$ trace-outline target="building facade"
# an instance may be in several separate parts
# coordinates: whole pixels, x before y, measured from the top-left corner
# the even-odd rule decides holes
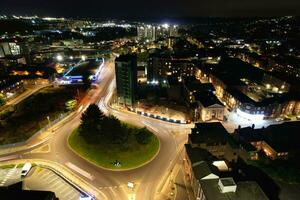
[[[116,82],[118,101],[118,103],[123,104],[121,105],[132,107],[134,103],[135,99],[135,95],[137,87],[137,60],[136,55],[131,55],[127,54],[129,55],[122,55],[117,58],[116,59],[115,64]]]

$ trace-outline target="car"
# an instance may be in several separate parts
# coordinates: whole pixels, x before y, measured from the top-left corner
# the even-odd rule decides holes
[[[94,197],[87,194],[84,194],[84,193],[80,195],[80,200],[95,200],[95,198]]]
[[[29,172],[32,166],[31,163],[27,162],[28,163],[25,163],[21,171],[21,177],[25,177]]]
[[[274,120],[278,122],[283,121],[283,118],[277,118]]]

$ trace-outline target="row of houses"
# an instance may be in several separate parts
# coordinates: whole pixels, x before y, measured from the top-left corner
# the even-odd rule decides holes
[[[254,118],[257,117],[263,118],[268,117],[275,118],[284,115],[300,115],[300,100],[297,94],[290,92],[290,84],[275,77],[261,70],[239,60],[231,58],[226,58],[224,61],[217,65],[203,66],[199,66],[196,70],[196,77],[202,81],[212,83],[215,89],[215,94],[222,103],[230,110],[237,110],[243,114]]]
[[[206,200],[213,199],[238,199],[242,200],[247,199],[268,199],[261,187],[254,181],[238,177],[241,174],[246,174],[239,167],[241,162],[246,163],[251,160],[261,159],[263,155],[271,160],[280,159],[296,159],[300,152],[299,146],[300,140],[299,132],[300,128],[300,121],[293,122],[286,122],[279,124],[274,124],[264,128],[255,129],[254,124],[252,127],[238,128],[230,135],[220,122],[204,123],[196,123],[194,128],[191,129],[191,133],[188,136],[188,142],[185,146],[185,151],[184,168],[196,199]]]
[[[246,200],[250,199],[263,200],[268,198],[260,186],[255,181],[245,180],[240,180],[234,177],[232,172],[232,168],[237,161],[239,152],[239,147],[235,141],[224,128],[221,123],[217,122],[212,123],[196,123],[188,138],[188,144],[185,145],[185,157],[184,168],[193,191],[195,199],[200,200]]]
[[[293,122],[285,122],[281,124],[277,124],[271,125],[265,128],[265,127],[257,129],[256,130],[254,126],[250,127],[240,128],[236,129],[234,133],[234,137],[238,143],[242,145],[242,146],[251,145],[255,148],[255,153],[261,151],[267,156],[274,160],[277,159],[286,159],[296,157],[300,151],[299,142],[300,144],[300,138],[299,134],[300,128],[300,121],[295,121]]]

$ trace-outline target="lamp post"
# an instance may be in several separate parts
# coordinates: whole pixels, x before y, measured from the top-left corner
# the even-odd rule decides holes
[[[47,116],[48,124],[49,127],[50,125],[50,118],[51,117]]]

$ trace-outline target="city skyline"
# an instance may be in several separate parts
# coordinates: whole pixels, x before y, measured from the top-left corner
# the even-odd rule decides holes
[[[178,2],[151,3],[147,4],[107,2],[99,9],[99,3],[83,2],[55,1],[42,4],[32,0],[31,4],[13,1],[14,7],[7,1],[4,5],[12,11],[22,10],[23,14],[0,15],[0,199],[79,200],[235,200],[298,200],[300,192],[300,133],[300,17],[289,16],[263,17],[251,17],[242,10],[257,12],[265,7],[248,2],[234,5],[235,0],[213,11],[226,17],[218,18],[206,17],[188,21],[182,15],[205,15],[198,6],[213,16],[209,8],[214,6],[217,0],[206,3]],[[299,8],[290,2],[282,5],[283,11]],[[229,18],[228,9],[242,14],[242,18]],[[148,15],[153,17],[149,20],[123,20]],[[122,19],[111,19],[123,16],[125,12],[129,14]],[[100,15],[107,16],[106,20],[99,20]],[[263,10],[268,15],[273,13],[269,10]],[[163,16],[178,16],[171,19]],[[271,9],[277,10],[279,3]],[[66,17],[80,15],[85,17]]]

